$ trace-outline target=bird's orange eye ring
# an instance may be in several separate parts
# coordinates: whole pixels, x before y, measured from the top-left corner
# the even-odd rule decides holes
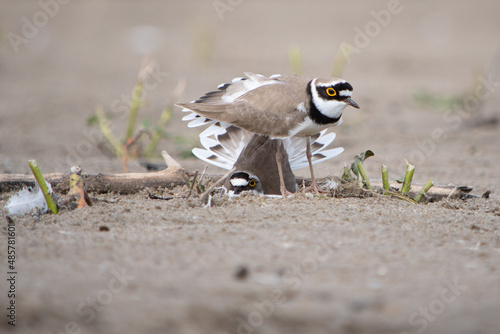
[[[327,95],[331,97],[336,96],[337,94],[336,90],[334,88],[330,87],[329,86],[326,90]]]
[[[250,187],[254,187],[256,184],[256,183],[255,179],[251,179],[248,184],[249,184]]]

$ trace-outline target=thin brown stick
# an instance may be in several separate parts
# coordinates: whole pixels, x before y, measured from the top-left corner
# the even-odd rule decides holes
[[[189,198],[191,196],[194,185],[195,185],[198,174],[198,170],[196,170],[194,175],[193,178],[191,186],[188,194],[186,198]]]
[[[122,145],[123,153],[122,162],[124,173],[129,173],[128,162],[128,148],[137,143],[142,135],[143,134],[147,134],[151,139],[151,135],[150,132],[146,129],[141,129],[141,130],[137,132],[134,136],[128,139],[127,139],[126,143]]]
[[[216,182],[211,186],[210,186],[208,190],[206,190],[201,196],[201,200],[203,204],[204,202],[205,204],[206,200],[215,187],[219,186],[222,182],[224,182],[227,178],[231,176],[231,174],[235,172],[236,170],[236,168],[234,167],[229,171]]]

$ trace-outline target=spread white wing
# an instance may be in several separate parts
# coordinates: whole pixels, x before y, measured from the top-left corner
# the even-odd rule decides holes
[[[200,134],[200,141],[203,148],[193,148],[193,154],[200,159],[208,163],[224,169],[229,170],[233,167],[240,154],[246,146],[252,137],[253,133],[226,123],[212,122],[208,128]],[[311,137],[311,143],[312,163],[315,164],[322,162],[337,156],[345,150],[342,147],[326,149],[334,140],[336,136],[335,133],[327,133],[326,129],[316,135]],[[294,170],[308,166],[306,154],[306,138],[292,137],[283,140],[283,144],[288,154],[291,169]]]

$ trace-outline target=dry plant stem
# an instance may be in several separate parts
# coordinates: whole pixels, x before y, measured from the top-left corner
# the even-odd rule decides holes
[[[140,104],[142,93],[143,85],[143,81],[138,81],[135,86],[132,92],[131,97],[131,104],[129,113],[129,117],[126,136],[126,140],[130,139],[133,135],[135,131],[135,126],[137,118],[138,111]]]
[[[236,171],[236,168],[234,167],[229,171],[222,177],[205,191],[201,196],[201,202],[205,204],[206,200],[215,187],[219,186],[219,185],[227,179],[230,175]]]
[[[144,156],[147,157],[151,157],[154,153],[162,136],[162,129],[164,129],[169,120],[170,120],[172,112],[172,106],[168,106],[162,113],[160,117],[160,120],[154,129],[152,134],[151,139],[145,151]]]
[[[128,148],[138,142],[142,134],[148,134],[150,137],[150,134],[146,129],[141,129],[134,137],[127,139],[126,143],[122,145],[123,151],[122,163],[123,167],[124,173],[129,173],[128,164]]]
[[[115,136],[111,130],[109,126],[108,121],[105,115],[101,106],[96,107],[96,114],[98,121],[99,126],[101,131],[105,137],[111,144],[115,150],[115,154],[120,158],[123,154],[122,146],[118,139]]]
[[[339,50],[334,60],[332,68],[331,75],[333,77],[342,77],[342,74],[346,64],[349,60],[350,55],[352,50],[352,46],[348,43],[344,42],[342,42],[340,46]]]
[[[367,189],[371,190],[372,188],[369,180],[362,164],[362,162],[358,162],[357,167],[359,172],[359,176],[358,181],[360,184],[360,187],[363,188],[363,185],[361,181],[360,183],[360,179],[361,177],[365,184],[367,188]]]
[[[203,171],[197,184],[197,190],[199,194],[203,192],[204,186],[203,187],[202,182],[208,167],[206,166],[205,166]]]
[[[301,50],[298,44],[292,44],[289,48],[289,60],[290,66],[292,73],[294,73],[298,75],[302,75],[302,67]]]
[[[122,160],[123,172],[125,173],[129,173],[128,162],[128,147],[125,143],[123,146],[123,153]]]
[[[152,136],[150,141],[145,151],[144,156],[147,157],[151,157],[154,153],[158,144],[161,139],[163,134],[163,130],[170,119],[174,109],[174,105],[180,98],[185,89],[186,85],[185,79],[180,79],[177,84],[173,91],[168,104],[164,111],[162,113],[159,120],[154,128]]]
[[[198,182],[199,185],[201,185],[201,181],[202,182],[205,175],[208,167],[206,166],[205,166],[203,171],[200,177],[200,180]]]
[[[387,195],[396,197],[398,199],[403,200],[409,202],[413,204],[418,204],[415,200],[411,198],[392,191],[388,191],[387,194]],[[384,196],[379,193],[371,189],[368,189],[360,188],[361,190],[374,195],[375,196]]]
[[[461,193],[458,186],[455,186],[453,190],[451,191],[447,197],[447,199],[458,197],[460,194]]]
[[[47,185],[38,166],[36,161],[34,160],[29,160],[29,165],[32,172],[44,196],[46,202],[49,209],[53,214],[57,214],[58,212],[57,206],[49,192]]]
[[[416,202],[420,202],[420,201],[424,195],[428,192],[433,185],[433,182],[431,178],[424,186],[420,191],[418,194],[415,199]]]
[[[344,166],[343,174],[342,178],[347,180],[352,179],[351,173],[350,172],[350,168],[348,166]]]
[[[143,84],[146,77],[149,74],[148,69],[149,57],[145,56],[143,59],[140,71],[139,72],[136,84],[132,90],[128,124],[127,129],[125,141],[131,138],[134,134],[135,130],[135,126],[137,118],[138,110],[140,106],[143,88]]]
[[[92,202],[85,189],[84,181],[81,175],[82,171],[80,166],[72,166],[71,171],[69,185],[70,189],[68,193],[77,203],[77,210],[86,206],[92,206]]]
[[[388,168],[386,165],[382,165],[381,168],[382,178],[383,188],[385,192],[383,193],[386,194],[389,190],[389,183],[388,172]]]
[[[404,194],[408,194],[408,193],[410,189],[413,176],[415,169],[416,168],[412,165],[406,160],[405,159],[407,167],[403,183],[401,188],[401,192]]]
[[[193,177],[192,184],[191,184],[189,192],[186,198],[186,199],[190,197],[191,196],[194,185],[195,185],[198,174],[198,171],[195,171],[195,173]]]
[[[418,204],[418,202],[411,198],[400,194],[395,192],[389,191],[388,194],[393,196],[401,200],[403,200],[409,202],[413,204]]]

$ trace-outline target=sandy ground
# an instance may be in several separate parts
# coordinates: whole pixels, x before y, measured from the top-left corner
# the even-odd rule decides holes
[[[28,174],[27,160],[36,158],[43,172],[67,172],[70,165],[80,164],[86,173],[121,172],[120,161],[108,158],[95,146],[103,135],[85,123],[98,104],[113,116],[112,127],[122,135],[127,121],[121,112],[134,84],[144,51],[156,56],[155,80],[150,81],[140,119],[157,120],[180,79],[187,83],[181,101],[189,101],[246,71],[289,74],[288,49],[293,43],[301,47],[304,76],[327,77],[339,45],[343,40],[357,47],[343,75],[354,87],[354,98],[363,109],[346,111],[334,144],[346,148],[342,155],[315,168],[319,176],[335,175],[360,152],[370,149],[377,155],[364,164],[371,179],[379,179],[380,164],[388,164],[391,178],[402,176],[406,157],[416,166],[415,181],[423,183],[432,177],[435,184],[470,185],[477,196],[491,189],[490,199],[448,200],[421,206],[381,197],[353,198],[309,197],[299,194],[287,200],[248,197],[232,200],[217,198],[211,208],[203,208],[198,199],[150,200],[145,192],[135,195],[91,194],[99,199],[93,207],[52,216],[16,218],[16,329],[22,333],[498,333],[500,326],[500,196],[499,110],[499,3],[492,1],[401,1],[398,7],[387,1],[218,1],[84,1],[50,6],[45,15],[39,1],[0,2],[0,172]],[[198,159],[181,159],[181,152],[196,144],[199,129],[186,129],[178,109],[166,127],[168,138],[160,143],[191,171],[205,167]],[[6,277],[7,221],[2,217],[0,305],[4,314],[9,301]],[[465,108],[434,101],[447,95],[466,100]],[[186,187],[159,192],[166,196],[186,193]],[[1,215],[11,193],[2,193],[0,197]],[[13,331],[3,314],[0,332]],[[422,91],[430,95],[419,104],[414,95]],[[130,162],[132,171],[144,171],[137,162]],[[149,37],[136,39],[146,28]],[[212,167],[209,173],[222,173]]]

